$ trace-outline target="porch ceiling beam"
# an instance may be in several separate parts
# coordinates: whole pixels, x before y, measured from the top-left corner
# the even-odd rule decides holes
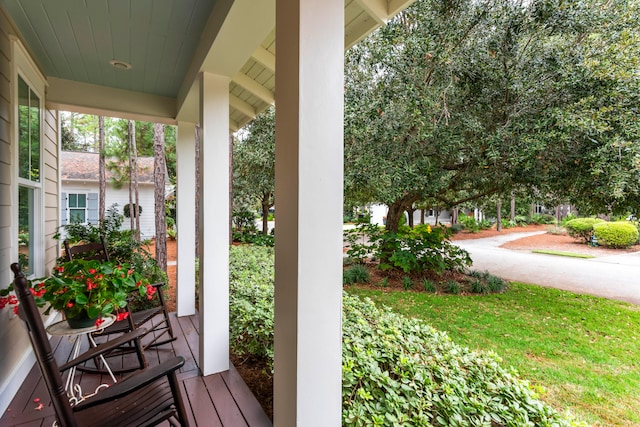
[[[229,128],[231,132],[234,132],[240,129],[240,125],[236,122],[234,120],[230,119],[229,122]]]
[[[242,100],[238,97],[232,94],[229,95],[230,106],[234,108],[243,114],[251,119],[255,118],[256,114],[256,110],[248,103]]]
[[[163,97],[149,94],[106,87],[52,77],[49,77],[46,101],[48,108],[71,111],[89,114],[110,116],[136,120],[149,121],[167,124],[176,124],[176,102],[175,98]]]
[[[388,7],[387,9],[389,18],[390,17],[394,16],[397,14],[402,10],[408,7],[416,1],[417,0],[389,0],[388,3]]]
[[[260,47],[253,52],[252,57],[253,59],[261,64],[269,70],[275,72],[276,63],[276,59],[274,54],[267,50],[262,47]]]
[[[267,103],[271,105],[275,103],[275,98],[273,93],[269,90],[254,80],[249,77],[245,74],[238,72],[232,79],[232,81],[242,87]]]
[[[357,3],[366,11],[368,15],[374,18],[378,24],[383,24],[387,21],[389,17],[388,8],[388,0],[356,0]]]

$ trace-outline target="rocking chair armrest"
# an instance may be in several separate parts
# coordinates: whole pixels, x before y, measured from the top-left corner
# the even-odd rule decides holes
[[[149,285],[157,289],[161,288],[161,287],[166,285],[166,282],[156,282],[158,283],[153,283]]]
[[[108,341],[88,350],[72,360],[64,364],[59,367],[60,372],[61,372],[92,359],[112,350],[143,335],[148,331],[144,328],[138,328],[134,330],[122,335],[115,339]]]
[[[73,407],[74,412],[89,408],[104,403],[109,402],[133,392],[165,376],[167,376],[184,365],[185,359],[181,356],[176,356],[154,367],[149,367],[138,373],[130,376],[120,382],[114,384],[92,397],[84,401]]]

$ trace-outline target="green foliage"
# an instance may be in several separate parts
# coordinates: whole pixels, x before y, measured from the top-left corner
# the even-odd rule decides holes
[[[625,248],[633,245],[638,242],[639,233],[637,227],[629,222],[622,221],[618,222],[610,222],[598,223],[593,225],[593,232],[597,239],[599,244],[615,248]]]
[[[397,233],[391,232],[369,224],[360,224],[355,228],[345,232],[345,238],[351,248],[347,251],[348,256],[356,260],[363,260],[369,257],[381,260],[379,265],[382,270],[398,269],[406,273],[429,271],[440,273],[449,270],[460,270],[472,264],[468,252],[448,242],[451,232],[447,227],[432,227],[428,225],[419,225],[413,228],[407,227],[401,227]]]
[[[369,283],[371,279],[370,280],[370,275],[368,270],[365,266],[360,264],[356,264],[344,270],[343,275],[343,285],[349,285],[359,283]]]
[[[266,235],[260,232],[253,230],[255,231],[233,231],[232,236],[233,241],[242,243],[258,245],[259,246],[264,246],[273,247],[275,243],[274,235],[270,234]]]
[[[423,284],[425,292],[431,293],[435,293],[436,292],[436,288],[434,282],[428,279],[424,279],[423,282]]]
[[[273,368],[273,347],[274,289],[273,285],[274,275],[274,252],[272,248],[242,245],[230,247],[230,316],[233,320],[230,324],[230,342],[231,350],[239,356],[250,355],[268,361],[270,367]]]
[[[343,346],[342,373],[343,426],[377,425],[506,425],[540,425],[571,426],[570,422],[539,400],[537,393],[539,389],[520,379],[510,371],[501,367],[501,360],[494,353],[478,353],[454,344],[446,334],[437,331],[423,322],[398,315],[387,309],[379,309],[369,300],[364,300],[343,294]],[[233,352],[240,355],[249,354],[264,358],[273,366],[273,250],[266,248],[240,246],[230,248],[230,291],[231,347]]]
[[[113,205],[107,209],[104,220],[97,226],[90,224],[68,224],[62,227],[65,232],[67,240],[72,244],[82,242],[100,242],[100,236],[104,236],[110,261],[131,265],[135,271],[139,272],[151,283],[167,283],[166,273],[159,267],[153,255],[146,249],[142,243],[133,238],[131,230],[119,230],[122,223],[122,216],[118,214],[117,205]],[[156,304],[147,299],[145,295],[136,296],[131,303],[132,310],[140,310]],[[60,231],[53,238],[61,239]]]
[[[383,277],[380,282],[378,286],[385,287],[385,288],[389,286],[389,279],[387,277]]]
[[[136,205],[135,203],[129,204],[129,203],[123,206],[123,213],[126,218],[130,218],[132,215],[135,219],[135,217],[142,214],[143,210],[142,206],[138,205],[136,210]]]
[[[601,219],[595,218],[579,218],[568,221],[565,225],[568,234],[572,237],[583,240],[585,243],[589,243],[590,240],[593,233],[594,227],[595,224],[605,222]]]
[[[443,287],[443,288],[446,293],[453,294],[459,294],[462,290],[460,285],[457,281],[453,280],[448,280],[444,282]]]
[[[402,281],[403,286],[404,290],[410,290],[413,286],[413,282],[410,276],[403,276]]]
[[[540,225],[549,224],[554,224],[556,220],[554,216],[553,215],[545,214],[533,214],[529,222],[532,224],[542,224]]]
[[[481,271],[473,270],[468,273],[474,279],[471,283],[471,291],[475,293],[487,294],[488,293],[499,293],[503,292],[507,289],[508,285],[506,281],[498,277],[493,275],[487,271]]]
[[[233,210],[233,223],[235,230],[244,232],[245,231],[253,232],[257,231],[255,220],[256,220],[255,213],[245,207],[241,207]]]

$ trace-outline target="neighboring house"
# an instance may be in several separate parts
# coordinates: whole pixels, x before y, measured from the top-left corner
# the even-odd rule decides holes
[[[98,224],[99,180],[99,155],[95,153],[61,151],[60,156],[60,166],[61,188],[60,210],[61,226],[69,223]],[[138,168],[139,204],[142,209],[140,217],[140,224],[141,238],[148,239],[155,237],[154,162],[153,157],[138,157]],[[116,203],[118,211],[123,216],[125,205],[129,204],[129,188],[128,183],[124,183],[119,189],[113,185],[113,174],[107,167],[106,176],[107,184],[105,196],[105,205],[107,209]],[[125,217],[121,229],[130,229],[130,219]]]
[[[439,212],[432,208],[425,209],[424,222],[427,224],[436,225],[436,214],[437,214],[437,223],[451,223],[451,213],[447,210],[443,210]],[[386,225],[386,218],[389,206],[381,204],[375,204],[370,206],[371,222],[373,224],[382,225]],[[422,214],[420,209],[416,209],[413,214],[414,225],[420,224],[422,219]],[[405,220],[408,220],[408,215],[405,211]]]

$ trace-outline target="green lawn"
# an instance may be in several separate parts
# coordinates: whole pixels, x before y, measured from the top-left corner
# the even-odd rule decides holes
[[[460,296],[384,290],[378,291],[350,287],[346,290],[353,294],[369,297],[377,303],[382,303],[401,313],[424,320],[440,330],[447,331],[455,342],[473,349],[492,350],[501,356],[505,366],[512,366],[526,379],[545,388],[543,399],[560,411],[567,409],[583,421],[596,426],[640,426],[640,306],[514,282],[506,293],[486,296]]]

